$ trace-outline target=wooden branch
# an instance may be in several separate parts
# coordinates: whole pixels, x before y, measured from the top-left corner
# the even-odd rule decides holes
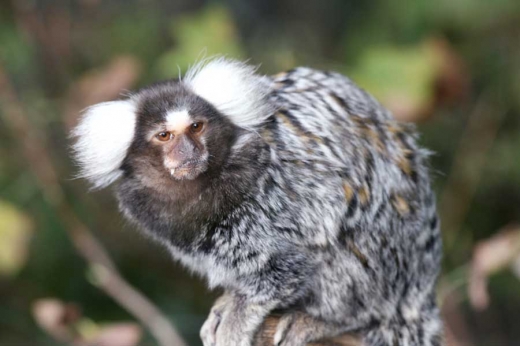
[[[0,100],[1,114],[4,118],[6,124],[14,134],[14,138],[20,138],[21,153],[35,177],[46,201],[55,211],[64,225],[66,231],[77,251],[87,262],[91,266],[94,277],[100,289],[110,296],[144,325],[157,340],[160,346],[185,346],[186,344],[173,326],[154,304],[140,292],[129,284],[121,275],[105,249],[88,228],[77,216],[75,212],[67,202],[57,174],[49,154],[46,149],[46,143],[44,135],[34,127],[28,119],[27,115],[1,65],[0,66]]]
[[[255,346],[274,346],[273,343],[274,336],[278,322],[280,317],[274,315],[267,318],[258,334],[255,342]],[[363,346],[363,344],[359,337],[352,335],[347,335],[342,336],[331,339],[325,340],[318,342],[314,342],[307,345],[308,346]]]

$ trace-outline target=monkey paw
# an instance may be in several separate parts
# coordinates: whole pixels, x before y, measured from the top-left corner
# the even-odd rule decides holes
[[[252,346],[252,337],[242,330],[240,323],[235,318],[232,311],[231,311],[225,307],[222,310],[218,309],[213,310],[201,329],[200,335],[204,346]]]
[[[216,337],[218,329],[220,325],[224,315],[227,305],[231,298],[226,294],[217,299],[217,300],[213,306],[208,317],[204,323],[200,331],[200,336],[202,340],[204,346],[217,346]]]
[[[222,315],[223,311],[217,310],[212,310],[204,323],[200,331],[200,336],[204,346],[216,346],[216,333],[222,319]]]

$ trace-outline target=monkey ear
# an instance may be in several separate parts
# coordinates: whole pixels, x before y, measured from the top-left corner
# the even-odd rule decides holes
[[[263,123],[272,113],[274,109],[268,98],[270,91],[269,83],[267,78],[256,74],[256,68],[238,61],[221,58],[210,60],[204,60],[197,64],[188,71],[183,81],[192,91],[210,103],[236,125],[245,128],[253,128]]]
[[[73,146],[74,156],[80,168],[79,177],[88,179],[95,189],[105,188],[121,176],[122,172],[120,168],[134,136],[136,119],[136,111],[134,103],[130,100],[123,100],[98,104],[88,108],[77,126],[72,132],[72,137],[78,138]]]

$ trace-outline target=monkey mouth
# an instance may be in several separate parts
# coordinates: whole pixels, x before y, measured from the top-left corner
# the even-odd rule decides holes
[[[193,179],[205,170],[207,165],[206,161],[198,160],[192,160],[184,162],[179,166],[167,168],[169,169],[170,176],[177,180],[182,179]]]

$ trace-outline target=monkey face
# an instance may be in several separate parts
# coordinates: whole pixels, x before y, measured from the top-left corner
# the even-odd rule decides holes
[[[187,109],[177,110],[167,112],[165,121],[152,128],[148,136],[150,144],[160,151],[163,165],[172,178],[177,179],[194,179],[200,174],[207,170],[209,154],[205,144],[206,138],[204,135],[207,127],[212,125],[208,125],[208,119],[202,116],[191,116]]]
[[[129,150],[125,166],[147,185],[162,189],[166,186],[177,181],[195,180],[203,175],[214,174],[218,171],[224,162],[227,155],[236,131],[235,126],[209,103],[177,83],[170,82],[160,85],[154,85],[153,89],[143,89],[137,96],[137,105],[136,132],[134,140]]]

